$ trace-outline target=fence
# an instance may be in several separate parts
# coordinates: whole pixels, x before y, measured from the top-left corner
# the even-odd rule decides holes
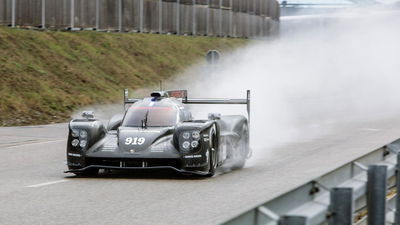
[[[248,224],[255,225],[322,225],[326,224],[333,225],[346,225],[357,224],[380,225],[391,224],[400,225],[400,199],[397,192],[400,188],[400,139],[388,145],[364,156],[292,191],[276,198],[242,214],[225,223],[227,225],[244,225]]]
[[[182,35],[197,35],[243,37],[255,37],[268,35],[276,29],[279,18],[279,3],[275,0],[0,0],[0,24],[12,26],[48,28],[77,30],[84,29],[107,30],[126,32],[132,31],[136,32],[167,33]]]

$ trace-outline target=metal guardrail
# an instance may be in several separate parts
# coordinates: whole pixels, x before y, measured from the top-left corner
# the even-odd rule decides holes
[[[86,30],[157,33],[184,35],[197,35],[237,37],[259,37],[273,34],[277,27],[280,13],[279,4],[276,0],[160,0],[0,0],[0,24],[7,25],[14,27],[18,26],[25,27],[51,28],[73,30]]]
[[[325,224],[334,225],[344,225],[359,224],[378,225],[393,224],[400,225],[400,198],[396,197],[400,186],[400,139],[381,148],[363,156],[337,169],[291,191],[246,212],[224,223],[226,225],[243,225],[247,224],[256,225],[321,225]]]

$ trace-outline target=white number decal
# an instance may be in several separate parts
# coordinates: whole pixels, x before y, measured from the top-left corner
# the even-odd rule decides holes
[[[125,143],[125,145],[130,145],[132,143],[132,139],[133,138],[130,137],[126,138]]]
[[[145,138],[144,137],[140,137],[138,140],[138,145],[140,145],[144,144],[145,140]]]
[[[138,137],[131,138],[133,137],[128,137],[127,139],[126,137],[125,144],[126,145],[140,145],[144,144],[145,140],[145,138],[144,137],[136,138]]]

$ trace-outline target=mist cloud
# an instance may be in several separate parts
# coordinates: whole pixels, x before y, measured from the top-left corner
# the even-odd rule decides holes
[[[252,112],[251,131],[253,148],[262,148],[285,142],[318,136],[329,133],[329,124],[344,124],[356,121],[371,121],[395,115],[400,113],[400,28],[399,13],[376,13],[376,9],[362,9],[326,19],[318,18],[308,22],[313,26],[303,28],[300,32],[286,32],[288,23],[282,22],[283,31],[280,38],[275,40],[258,41],[229,55],[224,55],[221,63],[213,72],[203,64],[188,70],[182,78],[171,81],[168,86],[178,88],[188,88],[190,97],[244,97],[247,89],[252,90]],[[195,109],[199,117],[205,117],[208,112],[221,112],[226,114],[245,113],[244,108],[227,106],[221,107],[210,106],[205,108],[202,106]]]

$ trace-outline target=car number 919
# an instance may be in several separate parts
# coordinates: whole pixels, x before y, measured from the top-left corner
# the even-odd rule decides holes
[[[136,137],[132,138],[133,137],[128,137],[127,139],[126,137],[125,144],[126,145],[140,145],[144,144],[145,140],[145,138],[143,137],[138,137],[140,138]]]

